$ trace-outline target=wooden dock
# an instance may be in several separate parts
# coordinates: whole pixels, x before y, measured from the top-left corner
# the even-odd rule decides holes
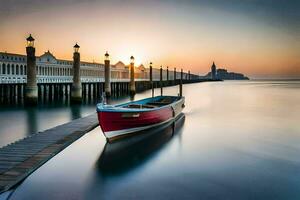
[[[42,132],[37,133],[8,145],[0,149],[0,193],[7,191],[20,182],[51,158],[82,136],[86,133],[98,126],[98,122],[96,114],[93,114],[86,117],[78,119]]]

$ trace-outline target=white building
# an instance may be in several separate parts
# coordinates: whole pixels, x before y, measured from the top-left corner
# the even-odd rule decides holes
[[[49,50],[42,55],[36,57],[37,83],[48,83],[71,82],[73,77],[72,75],[73,61],[67,60],[57,59]],[[26,83],[26,74],[27,56],[25,55],[2,52],[0,52],[0,83]],[[81,82],[104,82],[104,64],[98,63],[85,62],[81,62],[80,70],[81,76]],[[111,65],[111,82],[129,82],[129,67],[120,61],[115,64],[116,65]],[[142,64],[141,66],[135,67],[135,79],[138,81],[145,80],[149,80],[149,68],[145,68]],[[160,81],[160,69],[153,68],[153,80]],[[174,72],[170,70],[169,73],[169,80],[174,80]],[[166,70],[163,70],[163,80],[167,80],[167,74]],[[180,72],[176,72],[177,79],[181,78],[180,77]],[[184,77],[186,74],[184,72]]]
[[[42,55],[36,57],[36,63],[37,79],[38,83],[67,82],[72,82],[72,75],[73,61],[57,59],[54,55],[47,51]],[[3,52],[0,52],[0,83],[26,83],[26,72],[27,56],[25,55],[15,54]],[[85,62],[81,62],[81,82],[104,82],[104,64],[96,63]],[[111,67],[112,81],[124,81],[129,80],[129,73],[128,68],[119,66],[116,68],[113,64]]]

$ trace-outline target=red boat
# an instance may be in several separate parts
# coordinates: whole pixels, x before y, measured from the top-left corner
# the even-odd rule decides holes
[[[99,123],[102,130],[105,136],[109,141],[138,132],[143,130],[152,128],[163,124],[175,119],[181,113],[184,106],[184,97],[178,96],[158,96],[156,97],[148,98],[123,104],[115,105],[108,105],[104,103],[97,104],[97,110]]]

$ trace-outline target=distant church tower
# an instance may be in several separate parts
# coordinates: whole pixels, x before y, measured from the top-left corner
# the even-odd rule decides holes
[[[211,67],[211,77],[212,79],[216,79],[216,66],[214,62],[213,63]]]

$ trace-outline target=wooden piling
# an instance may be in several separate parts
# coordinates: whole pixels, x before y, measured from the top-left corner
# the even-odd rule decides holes
[[[36,67],[36,60],[34,44],[34,39],[31,35],[27,38],[28,46],[26,47],[27,59],[27,81],[25,89],[25,103],[28,105],[36,105],[38,101],[38,90],[37,86]]]
[[[161,91],[160,89],[161,93],[160,91],[162,97],[163,95],[163,83],[162,70],[162,65],[160,68],[160,87]]]
[[[79,48],[79,46],[76,42],[76,46],[75,44],[74,49],[75,50],[73,54],[73,82],[71,92],[71,101],[74,103],[81,103],[82,101],[82,87],[80,75],[80,53],[78,52]]]
[[[179,96],[182,97],[182,83],[183,79],[182,81],[183,77],[183,69],[181,69],[181,75],[179,87]]]
[[[154,92],[153,79],[153,73],[152,62],[150,62],[150,81],[152,93],[152,97],[154,97]]]
[[[110,81],[111,77],[110,62],[108,51],[107,53],[106,51],[105,55],[105,59],[104,63],[105,61],[104,67],[105,89],[105,93],[107,97],[111,96],[111,79]]]

